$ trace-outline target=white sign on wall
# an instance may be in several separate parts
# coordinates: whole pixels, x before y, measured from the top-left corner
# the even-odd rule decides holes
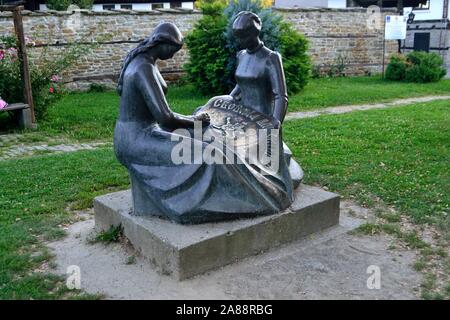
[[[399,16],[401,15],[393,16],[388,16],[390,15],[386,16],[385,27],[385,39],[388,40],[402,40],[406,38],[407,24],[408,17],[406,16]]]

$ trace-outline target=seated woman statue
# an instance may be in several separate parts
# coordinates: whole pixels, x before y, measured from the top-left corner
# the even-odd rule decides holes
[[[215,97],[206,105],[192,116],[183,116],[172,112],[165,98],[167,87],[156,65],[156,61],[169,59],[182,48],[183,38],[177,27],[171,23],[162,23],[157,26],[152,34],[126,56],[119,79],[118,90],[121,97],[119,117],[116,124],[114,135],[114,147],[117,158],[129,171],[131,180],[133,201],[133,214],[143,216],[159,216],[180,223],[188,224],[219,221],[273,214],[289,207],[293,200],[293,184],[287,163],[288,159],[282,151],[280,157],[276,158],[277,166],[268,168],[268,164],[256,161],[250,162],[246,156],[229,147],[214,149],[214,159],[225,159],[221,162],[198,161],[196,151],[192,161],[184,162],[174,161],[174,152],[180,145],[180,140],[191,140],[195,148],[199,148],[202,156],[216,142],[214,137],[219,137],[234,125],[251,128],[276,128],[282,120],[285,110],[281,110],[279,119],[269,117],[262,113],[263,109],[251,110],[236,104],[232,107],[229,102]],[[197,138],[195,134],[200,126],[200,133],[210,130],[214,132],[209,139]],[[233,131],[232,136],[238,141],[243,140],[236,137]],[[240,99],[246,99],[243,90]],[[185,132],[194,133],[193,137]],[[282,73],[280,80],[284,84]],[[280,135],[273,135],[281,139]]]

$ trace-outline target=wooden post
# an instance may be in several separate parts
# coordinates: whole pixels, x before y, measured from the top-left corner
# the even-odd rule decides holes
[[[449,0],[444,0],[443,13],[443,19],[447,19],[448,17],[448,16]]]
[[[402,0],[398,0],[397,5],[397,10],[400,14],[403,10],[404,6],[404,1]]]
[[[397,6],[397,10],[399,14],[399,15],[403,16],[404,4],[404,0],[398,0]],[[398,40],[398,52],[400,55],[401,51],[401,40]]]
[[[23,6],[17,6],[12,10],[13,14],[15,32],[18,40],[18,55],[21,66],[21,74],[23,86],[23,92],[25,101],[29,106],[31,112],[32,122],[35,123],[36,121],[35,116],[34,103],[33,99],[31,82],[29,69],[28,60],[26,49],[26,45],[24,33],[22,16],[21,11],[23,10]]]
[[[384,16],[383,29],[383,46],[382,63],[382,79],[385,79],[385,63],[386,39],[386,16]]]

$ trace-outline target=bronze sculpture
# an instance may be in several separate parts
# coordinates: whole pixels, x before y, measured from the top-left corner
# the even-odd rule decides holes
[[[238,14],[233,24],[233,32],[241,47],[245,49],[239,52],[237,56],[238,61],[235,75],[237,84],[230,94],[234,99],[241,101],[243,105],[251,108],[273,117],[280,122],[280,126],[287,112],[288,106],[288,99],[285,78],[280,54],[265,47],[263,42],[259,38],[259,34],[261,30],[261,20],[257,15],[251,12],[243,11]],[[283,143],[283,147],[291,176],[295,188],[300,184],[303,177],[303,171],[296,161],[291,157],[292,155],[287,146]]]
[[[179,223],[191,224],[251,217],[276,213],[290,206],[293,200],[293,190],[301,181],[303,174],[300,167],[291,157],[290,152],[282,142],[279,130],[287,109],[287,95],[280,55],[264,47],[258,36],[261,23],[256,15],[244,11],[236,18],[234,30],[245,49],[238,54],[239,63],[236,73],[237,85],[230,95],[215,97],[191,116],[182,116],[171,111],[165,98],[167,87],[155,64],[157,59],[169,59],[182,47],[183,39],[177,27],[171,23],[160,23],[153,33],[126,57],[119,81],[118,90],[121,97],[119,118],[115,126],[114,143],[117,159],[130,171],[134,209],[133,214],[144,216],[160,216]],[[180,139],[200,149],[202,156],[222,137],[232,138],[234,146],[224,145],[209,153],[223,162],[198,161],[195,154],[189,163],[174,163],[173,152],[178,147]],[[269,164],[248,156],[248,146],[260,144],[259,136],[254,140],[248,140],[250,130],[272,130],[270,149],[268,153],[272,156]],[[208,132],[209,139],[197,139],[195,129],[199,129],[203,133]],[[196,121],[202,124],[197,128]]]

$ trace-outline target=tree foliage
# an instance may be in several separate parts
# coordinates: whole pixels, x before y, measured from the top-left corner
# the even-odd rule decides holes
[[[414,51],[406,55],[396,55],[392,56],[386,70],[386,78],[390,80],[414,82],[422,83],[438,81],[446,75],[447,71],[444,67],[444,62],[441,56],[435,53],[429,53],[421,51]]]
[[[260,37],[267,47],[282,54],[288,90],[291,93],[297,93],[305,87],[310,76],[311,65],[309,56],[307,55],[308,43],[305,37],[296,31],[291,24],[284,21],[282,16],[263,6],[261,0],[242,0],[232,1],[227,5],[225,1],[203,1],[199,6],[203,13],[203,16],[194,27],[193,31],[188,35],[186,43],[190,53],[190,61],[186,64],[185,68],[191,81],[205,94],[224,94],[233,88],[235,84],[234,74],[236,67],[236,55],[240,48],[236,42],[232,33],[232,24],[238,13],[242,11],[250,11],[255,13],[261,18],[262,26]]]

